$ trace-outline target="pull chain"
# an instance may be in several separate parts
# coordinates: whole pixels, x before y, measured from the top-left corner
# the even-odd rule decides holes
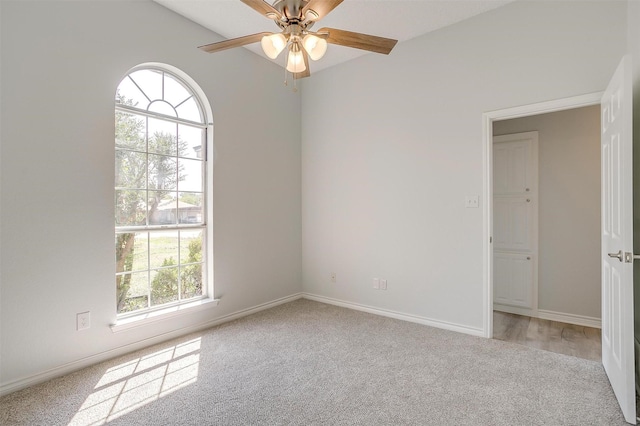
[[[286,66],[285,64],[284,71],[284,85],[287,86],[288,86],[287,77],[287,71]]]

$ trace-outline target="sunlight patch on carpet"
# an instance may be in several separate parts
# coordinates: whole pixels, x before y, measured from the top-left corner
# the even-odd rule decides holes
[[[107,370],[94,388],[94,392],[89,395],[71,421],[68,426],[86,426],[101,425],[187,386],[197,382],[200,353],[201,339],[197,338],[118,365]]]

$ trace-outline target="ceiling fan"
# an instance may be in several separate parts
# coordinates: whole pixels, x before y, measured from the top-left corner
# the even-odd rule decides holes
[[[280,27],[281,31],[275,33],[263,32],[200,46],[199,49],[211,53],[242,46],[260,41],[264,52],[271,59],[276,59],[284,49],[288,47],[288,54],[286,70],[293,74],[294,80],[310,76],[308,57],[318,61],[325,53],[327,49],[327,43],[365,50],[388,55],[396,44],[397,40],[331,28],[322,28],[315,32],[310,30],[312,26],[339,5],[344,0],[275,0],[272,6],[264,0],[239,0],[264,16],[272,20]]]

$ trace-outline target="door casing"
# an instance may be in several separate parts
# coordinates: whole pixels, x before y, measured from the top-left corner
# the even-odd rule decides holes
[[[493,334],[493,262],[492,258],[493,246],[491,240],[493,232],[493,122],[496,121],[554,112],[600,104],[603,92],[598,92],[545,102],[492,111],[483,114],[483,197],[486,201],[483,206],[483,296],[483,335],[488,338],[492,338]]]

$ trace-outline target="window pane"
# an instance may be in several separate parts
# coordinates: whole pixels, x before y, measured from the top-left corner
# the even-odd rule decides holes
[[[118,111],[116,111],[115,116],[116,121],[115,126],[115,141],[116,147],[142,151],[146,151],[145,133],[146,121],[143,117]]]
[[[132,190],[117,190],[116,193],[116,219],[115,217],[116,226],[146,225],[146,191]]]
[[[178,117],[187,120],[195,122],[203,123],[204,121],[201,115],[200,110],[194,98],[191,98],[176,108],[178,113]]]
[[[141,70],[131,73],[130,76],[135,82],[138,85],[151,101],[159,99],[162,99],[162,72],[160,71],[146,69],[148,70]]]
[[[178,125],[178,137],[179,151],[178,155],[182,157],[201,159],[204,159],[204,153],[202,149],[205,132],[206,130],[185,125]]]
[[[203,232],[200,230],[180,230],[180,264],[202,262],[202,236]]]
[[[165,73],[164,78],[164,99],[175,107],[187,99],[191,95],[187,89],[178,81],[171,76]]]
[[[148,148],[149,152],[177,156],[177,124],[170,122],[153,118],[148,118],[148,140],[149,144]]]
[[[174,265],[178,265],[178,231],[171,231],[169,232],[163,231],[157,232],[150,232],[149,240],[150,252],[150,268],[156,268]]]
[[[187,299],[202,295],[202,262],[181,267],[181,296],[183,299]]]
[[[116,154],[115,187],[120,188],[145,189],[147,181],[146,179],[147,159],[147,155],[144,153],[117,149]]]
[[[116,273],[147,270],[148,268],[148,236],[146,232],[140,233],[124,233],[116,234]]]
[[[160,100],[161,101],[153,101],[149,106],[148,111],[161,114],[166,115],[173,117],[176,117],[176,111],[171,105],[164,101]]]
[[[181,294],[183,299],[186,299],[202,295],[202,239],[203,231],[199,230],[184,230],[180,232],[180,260],[181,264],[189,264],[181,267]]]
[[[155,191],[149,191],[149,225],[160,225],[177,224],[177,216],[178,212],[177,207],[177,193],[173,192]]]
[[[181,192],[179,196],[178,211],[178,223],[189,223],[193,224],[200,223],[204,223],[203,218],[202,199],[204,194],[200,193],[189,193]]]
[[[172,267],[170,268],[165,268],[153,271],[151,271],[151,305],[153,306],[172,302],[178,300],[178,267]]]
[[[141,109],[146,110],[149,102],[150,102],[135,84],[127,76],[118,87],[116,94],[116,103],[123,105],[132,106]]]
[[[203,190],[202,175],[203,161],[197,160],[181,159],[178,160],[178,166],[180,173],[180,180],[178,184],[180,191],[189,191],[202,192]]]
[[[148,290],[149,286],[148,279],[148,271],[140,272],[118,275],[117,274],[116,279],[118,302],[117,313],[129,312],[148,307]]]
[[[149,162],[148,167],[149,178],[148,185],[148,189],[159,190],[175,190],[178,177],[177,162],[175,157],[170,157],[166,156],[149,154],[148,159]]]

